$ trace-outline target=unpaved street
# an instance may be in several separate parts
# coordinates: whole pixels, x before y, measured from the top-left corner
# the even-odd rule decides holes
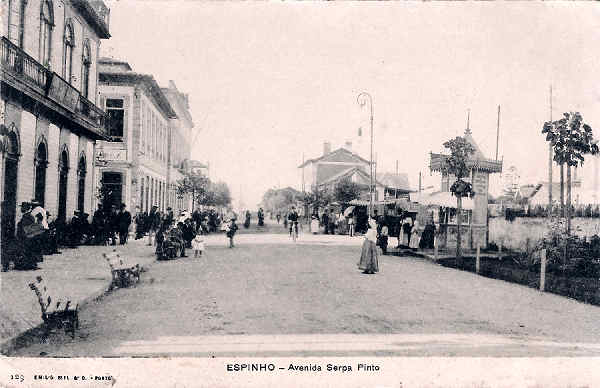
[[[355,267],[360,251],[360,238],[303,235],[295,245],[284,235],[246,234],[239,237],[236,249],[227,249],[223,235],[209,236],[208,251],[200,260],[190,257],[174,261],[152,263],[137,287],[117,290],[86,306],[81,313],[81,328],[74,340],[58,331],[44,344],[33,338],[30,346],[18,350],[12,355],[29,356],[134,356],[291,355],[463,355],[472,356],[533,355],[600,355],[600,308],[520,286],[442,267],[422,259],[387,256],[380,260],[381,273],[374,275],[364,275]],[[150,248],[144,246],[144,255],[151,255]]]

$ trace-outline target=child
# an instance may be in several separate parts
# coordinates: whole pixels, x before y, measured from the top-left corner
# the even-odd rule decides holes
[[[192,241],[192,246],[195,252],[194,257],[196,258],[203,255],[202,254],[202,253],[205,248],[204,243],[204,239],[202,233],[202,231],[199,231],[196,235]]]

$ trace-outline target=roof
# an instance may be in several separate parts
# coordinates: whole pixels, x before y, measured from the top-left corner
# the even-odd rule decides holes
[[[532,184],[527,184],[529,185],[524,185],[519,188],[519,192],[521,197],[524,198],[528,198],[532,197],[541,189],[543,185],[541,184],[534,185]]]
[[[110,9],[106,6],[102,0],[71,0],[74,6],[86,20],[98,35],[102,39],[108,39],[111,37],[108,24],[110,12]]]
[[[369,161],[365,159],[345,148],[341,147],[320,157],[306,160],[303,164],[297,167],[300,168],[304,167],[311,163],[322,162],[332,162],[355,163],[365,164],[369,165]]]
[[[322,181],[318,181],[318,185],[324,185],[331,184],[348,177],[351,177],[357,173],[363,182],[356,182],[359,184],[365,184],[369,185],[370,181],[370,175],[366,172],[360,167],[356,166],[336,166],[339,167],[346,167],[337,173],[332,175],[328,178]],[[384,186],[380,183],[376,179],[375,184],[379,186]]]
[[[494,160],[486,158],[472,136],[470,129],[467,129],[464,134],[463,138],[475,148],[475,151],[471,158],[467,161],[467,166],[476,170],[491,173],[497,173],[502,172],[502,160]],[[442,170],[449,155],[434,153],[430,153],[430,171],[442,171]]]
[[[398,174],[392,173],[385,173],[381,174],[378,174],[377,179],[383,185],[388,188],[392,188],[397,190],[401,190],[409,192],[410,191],[410,187],[408,178],[408,174],[402,173]]]
[[[438,206],[452,208],[456,208],[457,204],[456,198],[451,192],[440,191],[429,194],[423,193],[413,196],[411,193],[411,200],[427,206]],[[462,209],[469,210],[473,210],[474,206],[474,199],[465,196],[462,200]]]
[[[189,110],[189,102],[188,95],[179,91],[175,85],[174,81],[170,80],[169,83],[169,87],[165,88],[161,88],[161,90],[167,97],[172,104],[173,105],[177,104],[179,107],[178,113],[184,117],[188,123],[190,128],[194,127],[193,119]]]
[[[145,88],[156,104],[159,109],[170,119],[178,118],[171,105],[152,75],[138,73],[131,71],[106,71],[102,68],[102,64],[111,65],[126,63],[127,62],[119,62],[111,59],[106,62],[102,62],[102,59],[98,61],[99,65],[98,76],[99,83],[110,84],[118,83],[136,85],[141,85]]]

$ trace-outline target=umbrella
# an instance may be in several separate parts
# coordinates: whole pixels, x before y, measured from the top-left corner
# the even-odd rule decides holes
[[[344,214],[344,216],[348,217],[353,211],[355,207],[356,206],[349,206],[349,207],[345,209]]]

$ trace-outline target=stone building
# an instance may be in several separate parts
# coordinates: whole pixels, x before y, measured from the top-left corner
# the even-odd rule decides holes
[[[192,203],[191,195],[177,196],[177,181],[183,178],[181,171],[187,171],[192,167],[190,162],[191,148],[195,140],[194,123],[190,111],[188,94],[180,92],[173,81],[169,81],[169,87],[161,89],[176,113],[177,119],[173,121],[173,125],[170,132],[168,150],[168,160],[169,164],[168,171],[168,189],[169,203],[175,212],[178,213],[182,210],[192,210],[194,207]]]
[[[143,211],[149,211],[152,206],[157,206],[161,212],[171,205],[172,199],[169,194],[169,140],[176,123],[177,116],[167,98],[152,76],[135,72],[127,62],[109,58],[100,58],[99,63],[99,81],[100,101],[107,114],[107,130],[110,140],[97,142],[95,158],[96,162],[96,186],[105,188],[103,201],[109,205],[117,205],[123,202],[133,212],[138,206]]]
[[[104,112],[97,107],[97,61],[101,39],[109,39],[109,10],[102,1],[70,0],[63,1],[43,0],[7,0],[0,3],[0,25],[2,36],[0,55],[1,83],[0,116],[1,140],[0,194],[2,202],[2,242],[13,237],[16,223],[20,217],[18,205],[33,198],[41,202],[48,211],[62,220],[69,220],[76,209],[91,213],[95,194],[92,189],[94,141],[105,139]]]

